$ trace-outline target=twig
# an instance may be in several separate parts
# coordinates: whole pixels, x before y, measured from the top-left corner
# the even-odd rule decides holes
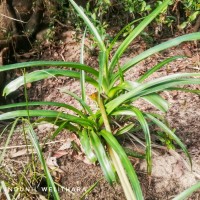
[[[24,23],[28,23],[21,20],[19,20],[15,18],[10,17],[1,13],[0,14],[0,15],[9,19],[19,22]]]
[[[200,67],[188,67],[190,66],[186,67],[190,69],[200,70]]]
[[[71,27],[73,26],[64,24],[63,23],[56,19],[53,20],[63,27],[69,28],[73,28]]]
[[[19,145],[15,146],[11,146],[5,147],[0,147],[0,150],[8,149],[21,148],[29,147],[33,147],[33,145]],[[67,140],[59,140],[61,141],[56,141],[45,143],[40,143],[41,146],[53,144],[58,143],[64,142]]]

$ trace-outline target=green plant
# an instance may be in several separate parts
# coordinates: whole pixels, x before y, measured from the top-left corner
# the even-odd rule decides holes
[[[174,198],[172,199],[175,200],[181,200],[185,199],[190,196],[193,192],[195,192],[200,189],[200,182],[197,182],[197,183],[193,185],[189,188],[185,190],[178,195]]]
[[[185,14],[186,18],[179,26],[180,29],[184,29],[185,28],[194,21],[195,21],[200,14],[200,5],[198,1],[188,0],[185,0],[181,1],[181,2],[183,6],[183,10]]]
[[[7,133],[9,126],[11,126],[11,128],[3,149],[3,150],[0,155],[0,163],[3,164],[3,160],[9,143],[12,135],[14,134],[16,126],[19,121],[22,123],[22,127],[21,125],[23,135],[26,142],[27,148],[27,152],[31,152],[33,153],[33,148],[28,147],[27,140],[28,137],[31,141],[39,158],[40,163],[41,161],[41,166],[36,162],[35,163],[35,158],[33,154],[29,159],[29,162],[22,167],[21,171],[17,176],[13,176],[13,173],[10,173],[9,165],[8,167],[3,165],[0,166],[0,170],[1,184],[7,199],[11,199],[9,196],[9,192],[12,193],[12,199],[19,198],[23,198],[29,196],[30,198],[30,191],[36,188],[37,189],[41,179],[45,175],[36,175],[36,171],[38,167],[42,167],[44,171],[46,176],[46,180],[48,187],[52,187],[53,194],[56,199],[60,198],[55,187],[55,185],[48,168],[45,161],[42,153],[41,148],[38,142],[37,137],[29,121],[30,120],[17,118],[14,122],[7,126],[5,128],[2,133],[3,134]],[[18,169],[14,167],[13,171],[17,171]],[[50,191],[48,191],[48,195],[50,195]],[[35,195],[31,194],[31,197]],[[27,177],[30,176],[30,178]],[[1,187],[0,190],[1,192]]]
[[[113,55],[111,50],[117,39],[123,31],[114,38],[113,42],[106,46],[97,30],[81,8],[72,0],[69,0],[84,21],[90,31],[93,35],[99,47],[99,70],[83,64],[83,52],[84,42],[82,43],[81,58],[81,62],[77,63],[56,61],[39,61],[15,64],[1,67],[0,72],[13,69],[41,66],[53,66],[70,68],[71,70],[55,68],[56,69],[46,69],[34,71],[26,74],[9,83],[4,89],[4,95],[7,95],[16,90],[24,84],[56,76],[65,76],[80,79],[82,91],[82,96],[80,97],[69,91],[61,91],[70,95],[80,103],[82,111],[70,105],[56,102],[34,102],[18,103],[10,105],[0,106],[1,109],[16,107],[27,106],[27,110],[18,110],[4,113],[0,115],[0,120],[5,120],[17,117],[41,117],[41,120],[56,124],[58,128],[52,136],[53,140],[62,129],[67,129],[76,132],[79,137],[85,153],[92,163],[98,161],[108,182],[111,184],[117,180],[115,171],[121,182],[126,198],[131,200],[135,199],[142,200],[143,198],[142,191],[135,171],[127,155],[125,150],[118,141],[118,135],[124,134],[134,128],[133,122],[138,121],[145,135],[146,149],[144,156],[147,162],[147,168],[148,174],[151,174],[152,164],[152,157],[151,136],[149,128],[149,122],[154,123],[161,129],[163,133],[157,136],[162,137],[162,141],[166,139],[166,144],[173,141],[181,147],[191,162],[190,156],[185,146],[175,134],[163,121],[159,115],[144,112],[131,104],[141,98],[152,104],[154,107],[163,112],[167,112],[168,108],[168,104],[166,100],[161,97],[159,93],[165,90],[181,90],[190,92],[199,93],[199,91],[186,89],[179,86],[190,84],[200,84],[200,73],[181,73],[170,75],[153,80],[145,81],[149,76],[162,67],[170,62],[184,56],[177,56],[168,58],[153,67],[138,79],[133,81],[129,81],[125,80],[124,73],[141,61],[159,51],[178,45],[183,42],[200,39],[200,33],[194,33],[181,36],[158,45],[143,52],[121,66],[120,67],[119,60],[129,45],[147,26],[158,14],[166,8],[171,0],[166,0],[161,4],[136,27],[132,30]],[[87,94],[84,86],[86,82],[92,85],[96,88],[96,92],[90,95],[97,105],[97,111],[94,112],[87,103],[86,98]],[[49,110],[30,110],[28,106],[37,106],[39,105],[47,105],[61,107],[65,108],[74,112],[73,114]],[[118,131],[116,125],[119,120],[121,125]],[[32,129],[28,126],[30,130],[32,134]],[[167,146],[173,146],[172,144]]]
[[[122,27],[124,21],[128,22],[138,18],[147,16],[148,14],[160,4],[162,4],[162,1],[158,1],[132,0],[123,0],[125,1],[117,0],[99,0],[101,1],[93,0],[89,1],[82,1],[85,2],[80,4],[85,6],[85,12],[90,18],[97,29],[103,38],[107,40],[109,37],[106,30],[110,30],[113,26]],[[192,24],[197,20],[198,24],[198,18],[200,11],[200,5],[198,1],[188,0],[171,0],[170,6],[156,17],[156,20],[152,27],[155,32],[151,34],[151,28],[148,32],[149,35],[154,34],[161,34],[168,31],[170,26],[171,33],[178,29],[185,29]],[[68,16],[68,21],[75,26],[77,30],[84,30],[84,25],[78,16],[77,16],[72,7],[69,6],[68,8],[64,7]],[[62,1],[59,3],[62,4]],[[114,23],[117,22],[117,24]]]

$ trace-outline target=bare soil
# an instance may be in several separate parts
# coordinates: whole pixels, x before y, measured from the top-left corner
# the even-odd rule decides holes
[[[146,162],[136,159],[130,159],[135,167],[140,180],[145,199],[148,200],[166,200],[171,199],[185,189],[196,183],[200,178],[200,149],[199,145],[200,139],[200,97],[194,94],[182,92],[166,91],[162,94],[171,104],[169,112],[165,115],[169,123],[170,127],[176,129],[176,133],[187,146],[193,161],[193,166],[192,171],[185,155],[177,148],[178,153],[172,150],[168,151],[167,149],[157,145],[153,149],[153,167],[152,176],[148,177],[146,173]],[[84,198],[89,199],[121,200],[125,198],[121,187],[118,183],[111,187],[105,180],[98,164],[95,166],[88,163],[83,154],[79,154],[73,149],[65,147],[63,156],[54,156],[60,151],[59,148],[69,140],[73,138],[72,133],[63,132],[55,139],[60,142],[47,145],[43,149],[46,161],[51,155],[56,157],[57,170],[53,175],[60,178],[57,182],[69,191],[60,191],[61,199],[65,200],[74,199],[80,199],[81,195],[88,188],[99,180],[99,182],[92,192]],[[132,80],[138,77],[160,61],[174,55],[185,55],[190,57],[172,62],[154,74],[150,79],[178,72],[199,72],[200,66],[200,50],[195,43],[187,43],[155,55],[140,63],[126,74],[127,79]],[[60,77],[37,82],[29,86],[29,100],[39,100],[65,102],[75,105],[79,107],[75,101],[67,95],[60,92],[60,89],[70,90],[74,92],[78,95],[80,94],[80,88],[78,80]],[[59,60],[79,62],[80,56],[80,43],[75,38],[75,33],[72,31],[66,31],[59,36],[59,40],[53,43],[46,41],[42,42],[42,48],[40,60]],[[25,144],[21,126],[11,139],[9,146],[19,146],[7,151],[4,161],[1,165],[6,169],[9,174],[12,169],[15,175],[23,164],[29,157],[26,153],[13,158],[13,154],[21,150],[20,145]],[[122,58],[121,64],[146,49],[148,45],[139,37]],[[87,47],[85,57],[85,63],[97,68],[97,59],[95,50],[91,50],[91,41],[86,41]],[[47,124],[34,128],[41,142],[45,141],[55,128]],[[147,104],[140,100],[135,104],[146,111],[154,111],[151,105]],[[197,192],[189,199],[196,200],[200,199],[200,192]],[[6,134],[1,137],[1,147],[5,146]],[[87,94],[90,95],[95,89],[87,85]],[[0,170],[0,179],[3,179],[3,170]],[[189,86],[194,89],[200,89],[200,86]],[[23,93],[14,100],[21,101],[21,96]],[[130,141],[126,144],[134,146]],[[143,149],[139,145],[134,142],[137,147]],[[93,102],[89,99],[91,106]]]

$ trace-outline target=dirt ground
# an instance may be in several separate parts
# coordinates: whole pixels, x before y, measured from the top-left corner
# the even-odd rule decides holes
[[[198,95],[182,92],[166,91],[162,94],[170,103],[170,109],[166,116],[170,126],[175,129],[177,134],[187,146],[193,161],[193,168],[191,169],[187,159],[181,151],[176,152],[172,150],[168,151],[160,146],[155,145],[153,149],[153,167],[152,176],[148,177],[146,173],[146,162],[135,159],[131,160],[137,171],[146,200],[166,200],[171,199],[185,189],[194,184],[200,179],[200,149],[199,145],[200,141],[200,98]],[[46,145],[43,150],[46,160],[53,157],[57,159],[51,164],[58,169],[53,175],[59,179],[58,182],[68,191],[59,191],[62,200],[80,199],[81,195],[88,188],[99,180],[99,182],[92,192],[84,198],[86,199],[93,200],[99,199],[112,200],[120,200],[125,199],[121,186],[118,184],[111,186],[106,182],[99,166],[90,165],[84,155],[76,152],[67,146],[62,151],[63,144],[68,145],[73,141],[78,142],[72,133],[62,132],[56,139],[57,142]],[[182,45],[160,53],[153,56],[140,63],[126,74],[127,79],[132,80],[138,77],[150,68],[165,58],[175,55],[186,55],[188,58],[178,60],[169,64],[154,74],[150,79],[178,72],[199,72],[200,68],[200,50],[194,42]],[[67,95],[60,92],[60,88],[72,91],[79,95],[80,91],[79,81],[72,79],[60,77],[46,80],[34,83],[28,88],[29,100],[39,100],[65,102],[78,106],[74,100]],[[59,40],[54,43],[48,43],[48,41],[44,41],[41,48],[42,50],[39,56],[39,60],[59,60],[79,62],[80,56],[80,43],[75,39],[73,31],[67,31],[62,33]],[[1,165],[6,166],[7,174],[11,171],[17,172],[26,162],[29,157],[26,153],[18,154],[22,149],[21,145],[25,144],[23,135],[20,126],[12,138],[9,144],[10,147],[18,145],[8,150],[4,161]],[[139,37],[122,58],[120,63],[122,63],[146,49],[148,45]],[[55,128],[46,123],[35,128],[35,130],[41,142],[51,134]],[[97,61],[95,51],[91,50],[90,42],[87,42],[87,47],[85,57],[85,63],[97,68]],[[135,104],[146,111],[154,111],[151,105],[147,104],[140,100]],[[197,192],[189,199],[196,200],[200,199],[200,192]],[[1,147],[4,146],[7,134],[4,134],[1,138]],[[87,94],[91,94],[94,89],[87,85]],[[6,178],[3,175],[3,170],[0,170],[0,179]],[[191,88],[200,90],[200,86],[196,86],[192,85]],[[20,101],[21,98],[20,94],[14,101]],[[31,60],[36,58],[30,57]],[[138,144],[134,144],[141,148]]]

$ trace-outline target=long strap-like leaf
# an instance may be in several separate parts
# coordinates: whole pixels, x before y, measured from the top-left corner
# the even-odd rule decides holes
[[[160,44],[153,47],[141,53],[126,63],[121,67],[121,71],[124,73],[136,64],[148,57],[156,53],[174,46],[176,46],[184,42],[189,41],[200,40],[200,33],[198,32],[199,33],[194,33],[188,34],[172,39]],[[110,88],[112,88],[114,84],[120,75],[120,73],[118,72],[114,74],[113,73],[112,80],[110,86]]]
[[[4,71],[8,71],[8,70],[24,68],[33,67],[40,67],[51,66],[64,67],[78,69],[83,70],[94,75],[94,76],[98,77],[98,72],[94,69],[93,68],[83,64],[73,62],[55,61],[33,61],[31,62],[25,62],[13,64],[1,66],[0,68],[0,72]]]
[[[163,90],[168,88],[175,87],[178,85],[195,84],[199,84],[200,80],[198,79],[189,79],[188,77],[193,77],[191,76],[199,77],[200,75],[200,73],[178,73],[180,74],[175,74],[159,78],[156,79],[140,85],[136,88],[114,99],[108,103],[106,105],[107,112],[110,113],[121,104],[127,100],[138,96],[141,95],[146,95]],[[182,78],[186,77],[186,79],[184,79]],[[147,90],[146,92],[144,91]]]
[[[129,179],[134,190],[135,195],[137,200],[143,200],[142,190],[141,189],[140,184],[139,182],[136,174],[131,163],[123,149],[114,136],[109,132],[105,130],[103,130],[102,129],[101,134],[107,142],[109,145],[109,146],[113,148],[114,150],[118,155],[120,159],[122,164],[125,169]]]
[[[109,72],[112,73],[117,63],[121,56],[127,48],[132,41],[142,32],[153,19],[164,9],[165,9],[171,0],[166,0],[161,4],[149,15],[134,29],[122,43],[114,55],[109,66]]]
[[[101,51],[105,52],[106,50],[106,48],[102,39],[100,35],[95,27],[89,19],[85,14],[83,10],[83,9],[80,8],[75,2],[76,1],[70,0],[69,0],[70,2],[76,10],[82,19],[84,20],[85,24],[86,24],[93,35],[98,43],[98,45]]]
[[[73,115],[67,114],[60,112],[48,110],[29,110],[29,113],[28,112],[27,114],[27,110],[20,110],[18,111],[12,111],[1,114],[0,115],[0,120],[6,120],[15,118],[20,117],[27,117],[28,115],[28,113],[30,117],[40,117],[57,118],[63,119],[65,120],[88,127],[89,126],[94,127],[95,125],[96,124],[92,121],[88,119],[84,119],[79,117],[77,117]]]
[[[71,70],[55,69],[46,69],[44,70],[40,70],[34,71],[30,73],[25,75],[25,79],[24,78],[24,76],[21,76],[16,79],[12,81],[4,88],[3,95],[7,95],[16,90],[21,86],[25,84],[25,80],[26,80],[26,83],[29,83],[41,80],[58,76],[62,76],[71,77],[75,78],[80,79],[80,72],[70,71]],[[88,76],[85,77],[85,78],[87,82],[91,83],[92,84],[96,87],[98,87],[98,85],[96,81],[92,78]]]

